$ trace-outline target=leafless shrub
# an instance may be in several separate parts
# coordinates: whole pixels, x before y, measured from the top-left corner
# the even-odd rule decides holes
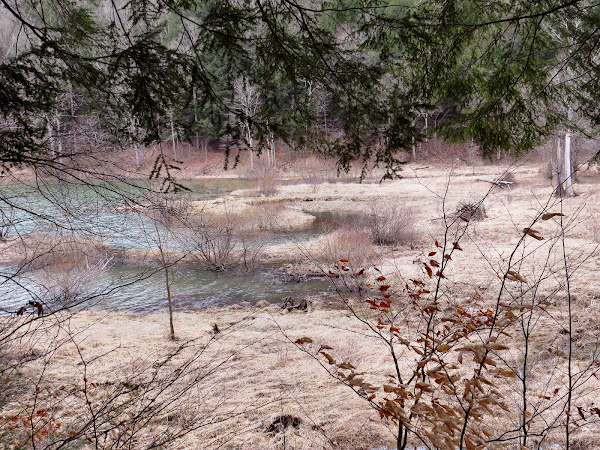
[[[111,258],[111,253],[109,248],[101,242],[77,238],[46,235],[34,235],[16,239],[10,244],[9,252],[19,252],[20,258],[15,261],[30,270],[50,269],[54,271],[68,271],[72,269],[91,269],[101,262]]]
[[[471,221],[480,221],[486,218],[486,214],[485,207],[483,202],[469,201],[459,203],[455,212],[454,216],[459,219],[461,218],[465,220]]]
[[[277,193],[278,187],[279,182],[276,173],[272,170],[265,170],[258,179],[259,189],[260,194],[264,196],[272,196]]]
[[[8,238],[13,231],[17,222],[16,216],[16,212],[14,208],[9,208],[0,210],[0,239],[4,239]]]
[[[39,298],[44,299],[44,303],[60,307],[64,307],[86,297],[89,293],[94,291],[99,277],[109,269],[112,261],[111,256],[103,260],[98,260],[92,264],[88,263],[84,265],[71,267],[66,270],[49,266],[45,267],[41,273],[44,281],[41,286],[42,290],[38,294]]]
[[[250,227],[246,227],[247,221],[238,214],[228,213],[222,216],[214,216],[206,215],[194,219],[188,220],[179,234],[182,242],[191,253],[191,257],[206,267],[215,270],[224,270],[230,267],[241,264],[247,269],[253,267],[259,262],[262,251],[262,244],[261,235]]]
[[[368,214],[365,218],[363,223],[368,232],[373,243],[380,245],[396,245],[400,244],[413,246],[416,239],[415,218],[415,214],[414,210],[399,204],[390,206],[380,203],[376,203],[371,206]]]
[[[185,236],[189,243],[195,259],[201,262],[208,267],[217,270],[223,270],[228,266],[233,263],[234,239],[234,230],[232,221],[227,217],[225,219],[209,218],[204,217],[199,220],[189,222]]]
[[[299,174],[303,182],[311,186],[313,192],[316,192],[318,186],[326,182],[330,179],[335,177],[337,173],[333,164],[328,160],[317,155],[311,155],[300,160],[296,161],[294,165],[295,169]]]
[[[255,181],[257,184],[259,194],[266,197],[273,196],[278,190],[279,181],[277,172],[273,167],[261,162],[257,162],[256,166],[252,169],[247,169],[240,175],[240,179]]]
[[[178,221],[185,220],[193,211],[194,207],[192,199],[190,195],[186,195],[179,193],[161,193],[151,192],[146,194],[143,202],[146,207],[145,213],[149,214],[152,218],[166,225],[170,225]]]
[[[277,231],[280,227],[278,221],[278,217],[286,208],[285,202],[281,201],[275,202],[259,203],[243,213],[241,218],[247,227],[261,232],[266,231]]]
[[[600,218],[595,214],[591,215],[591,216],[587,222],[588,226],[588,231],[592,240],[596,242],[600,242]]]
[[[369,231],[363,228],[344,225],[332,233],[326,236],[324,248],[318,258],[323,262],[332,265],[341,259],[348,260],[351,265],[355,268],[359,268],[368,263],[376,254],[376,249],[373,247]]]

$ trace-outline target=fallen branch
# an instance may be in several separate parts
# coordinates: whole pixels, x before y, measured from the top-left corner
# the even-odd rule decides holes
[[[509,186],[515,183],[512,181],[497,180],[483,179],[477,179],[477,181],[482,181],[497,185],[498,186],[504,187],[508,185]]]

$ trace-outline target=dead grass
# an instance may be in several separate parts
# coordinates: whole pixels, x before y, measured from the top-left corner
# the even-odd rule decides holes
[[[178,442],[177,448],[191,449],[212,447],[269,449],[280,447],[285,436],[287,448],[307,449],[328,446],[329,440],[339,441],[341,448],[366,448],[391,441],[384,426],[376,421],[373,412],[362,405],[360,399],[328,377],[313,359],[298,351],[282,330],[293,340],[310,334],[316,342],[330,342],[333,323],[354,331],[355,325],[348,315],[339,311],[281,314],[278,309],[255,311],[232,309],[221,309],[190,314],[176,314],[175,319],[178,341],[174,343],[166,339],[165,328],[168,318],[162,314],[143,316],[113,313],[81,313],[69,320],[69,332],[77,336],[74,341],[61,347],[46,368],[47,380],[41,388],[51,393],[62,385],[75,386],[82,382],[84,374],[79,351],[87,364],[85,377],[99,387],[92,400],[100,402],[104,394],[109,395],[112,386],[127,378],[128,373],[159,360],[183,342],[193,339],[206,343],[213,335],[212,324],[217,323],[223,336],[198,359],[193,367],[201,367],[209,361],[225,361],[224,365],[187,396],[184,402],[176,406],[184,421],[187,408],[195,407],[209,415],[214,405],[220,405],[216,413],[219,417],[239,413],[235,418],[222,424],[207,425]],[[363,362],[364,367],[380,364],[370,348],[361,345],[362,337],[349,330],[336,340],[337,347]],[[65,406],[55,410],[56,418],[63,423],[75,421],[85,407],[85,399],[74,395],[64,401]],[[298,429],[286,429],[277,433],[268,433],[267,428],[279,416],[287,414],[301,419]],[[23,372],[21,381],[34,387],[39,363],[34,363]],[[173,369],[193,353],[192,346],[169,363]],[[166,425],[160,414],[151,427],[156,431]],[[239,323],[234,328],[228,329],[230,323]],[[144,436],[139,445],[152,436]],[[108,349],[109,355],[102,357]]]
[[[284,315],[276,308],[254,309],[227,308],[176,314],[175,324],[180,343],[194,338],[203,343],[212,337],[215,322],[222,331],[230,324],[242,321],[202,358],[228,357],[227,363],[187,398],[174,420],[185,421],[195,407],[209,415],[210,406],[220,405],[218,415],[239,414],[226,422],[209,424],[179,441],[176,448],[245,448],[260,449],[289,448],[298,449],[329,448],[334,441],[336,448],[355,449],[394,445],[394,436],[363,400],[329,377],[316,361],[300,351],[288,340],[310,335],[316,345],[332,345],[336,359],[347,361],[372,376],[389,373],[392,366],[379,342],[365,336],[365,329],[346,312],[319,309],[307,314],[294,312]],[[356,267],[373,263],[397,286],[425,276],[423,262],[430,261],[435,241],[445,242],[441,218],[458,210],[463,200],[486,198],[486,219],[470,225],[470,231],[460,244],[463,251],[454,251],[446,273],[448,280],[443,292],[444,300],[460,300],[466,308],[477,308],[472,295],[477,292],[492,302],[501,282],[498,277],[519,240],[547,198],[554,202],[551,183],[532,165],[513,169],[519,184],[508,190],[491,186],[477,178],[497,179],[498,166],[456,167],[449,178],[446,167],[411,164],[404,170],[404,179],[374,185],[322,183],[315,189],[313,184],[284,185],[263,205],[252,205],[242,192],[232,193],[226,204],[241,204],[238,214],[259,219],[249,228],[275,229],[270,217],[282,217],[293,206],[306,211],[340,211],[367,214],[374,204],[399,204],[415,213],[411,217],[417,247],[374,247],[367,231],[360,227],[346,227],[302,245],[295,244],[269,249],[271,257],[282,261],[313,254],[313,262],[325,267],[346,258]],[[526,283],[509,282],[508,292],[518,298],[526,287],[538,285],[533,295],[548,300],[547,311],[536,309],[536,336],[532,343],[530,374],[532,397],[538,406],[555,412],[546,400],[557,386],[563,396],[566,379],[564,364],[566,337],[557,330],[567,325],[564,286],[560,285],[561,255],[545,258],[552,239],[558,237],[558,217],[534,225],[544,240],[526,239],[526,246],[515,258],[525,257],[518,268]],[[594,252],[598,241],[597,219],[600,215],[599,175],[591,172],[583,174],[575,187],[578,197],[551,204],[550,211],[564,211],[566,227],[566,251],[578,264],[570,283],[574,298],[574,365],[583,370],[600,348],[598,340],[598,296],[595,280],[600,257]],[[101,383],[113,382],[131,368],[139,367],[172,350],[176,344],[167,339],[167,318],[165,314],[138,316],[132,314],[87,312],[70,320],[82,353],[89,362],[109,351],[111,355],[89,365],[89,377]],[[51,357],[46,376],[48,387],[80,383],[84,375],[76,349],[72,344],[63,346]],[[487,417],[485,422],[500,427],[518,426],[519,384],[507,383],[499,387],[510,401],[511,412],[501,416]],[[574,446],[591,449],[599,436],[593,424],[574,429]],[[575,404],[589,410],[600,387],[592,376],[587,387],[577,392]],[[276,433],[266,432],[275,419],[286,414],[301,419],[297,427],[288,427]],[[519,329],[509,331],[511,344],[516,347],[503,356],[512,364],[521,361]],[[56,412],[68,423],[84,405],[82,398],[74,398],[69,406]],[[32,362],[21,376],[26,385],[32,385],[41,367]],[[449,244],[460,235],[463,224],[450,229]],[[304,212],[294,209],[289,223],[300,220]],[[158,418],[153,427],[168,427],[166,419]],[[554,436],[558,443],[562,430],[559,426]],[[225,200],[213,207],[224,208]],[[4,409],[19,407],[15,402]]]
[[[595,242],[596,242],[600,243],[600,215],[596,214],[592,214],[589,219],[588,225],[588,229],[590,234],[590,238]]]

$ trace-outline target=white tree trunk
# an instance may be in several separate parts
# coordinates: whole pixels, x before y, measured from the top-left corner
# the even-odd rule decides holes
[[[475,146],[474,145],[474,140],[472,137],[470,142],[469,149],[469,163],[470,163],[472,167],[472,171],[473,175],[475,174],[475,170],[474,153]]]
[[[275,165],[275,146],[274,137],[272,133],[271,134],[271,162],[274,167]]]
[[[250,167],[252,171],[254,167],[253,162],[253,141],[249,123],[246,123],[245,127],[246,129],[246,136],[250,154]]]
[[[134,150],[136,165],[136,170],[139,170],[141,166],[140,150],[135,138],[135,123],[133,117],[130,117],[130,122],[129,131],[131,136],[131,140]]]
[[[564,168],[564,194],[567,196],[574,196],[573,186],[572,188],[573,181],[571,161],[571,133],[570,129],[567,129],[565,136],[564,162],[563,166]]]

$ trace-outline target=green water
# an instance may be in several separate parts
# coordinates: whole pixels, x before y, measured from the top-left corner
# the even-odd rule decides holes
[[[9,204],[17,206],[11,234],[47,233],[53,236],[74,236],[103,242],[117,252],[130,249],[156,248],[154,223],[130,206],[140,199],[140,187],[133,183],[98,183],[94,186],[63,183],[41,183],[36,185],[0,185],[0,196]],[[105,269],[95,274],[84,270],[56,275],[51,267],[44,272],[29,271],[27,267],[0,266],[0,311],[13,312],[30,301],[39,301],[51,308],[59,308],[67,297],[71,301],[104,309],[140,311],[152,311],[166,307],[165,273],[158,268],[144,267],[115,257]],[[264,266],[252,271],[230,270],[219,272],[205,270],[191,264],[182,264],[171,271],[173,296],[176,309],[183,310],[244,302],[254,303],[262,299],[271,302],[279,302],[286,297],[320,299],[333,295],[333,287],[328,279],[315,278],[299,283],[287,283],[276,266]],[[303,230],[284,233],[274,233],[264,238],[263,246],[305,242],[338,227],[341,223],[352,224],[356,218],[351,214],[318,213],[311,226]],[[255,188],[256,181],[233,179],[204,179],[185,183],[190,191],[178,195],[199,199],[215,198],[233,190]],[[170,249],[177,249],[178,243],[167,243]],[[68,292],[63,293],[59,285],[66,285]],[[69,225],[61,229],[61,224]]]

